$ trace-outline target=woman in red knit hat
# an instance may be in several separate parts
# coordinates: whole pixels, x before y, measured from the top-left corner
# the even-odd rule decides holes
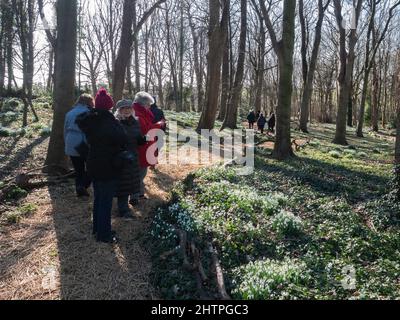
[[[115,233],[111,232],[111,214],[113,198],[117,190],[119,177],[122,170],[122,166],[119,160],[119,155],[124,149],[128,141],[125,131],[119,122],[110,111],[115,106],[112,98],[103,87],[98,92],[95,99],[95,108],[90,112],[83,115],[77,119],[77,124],[85,134],[89,145],[89,152],[87,164],[88,169],[88,173],[93,180],[94,196],[93,219],[93,232],[96,236],[98,241],[111,243],[116,241]]]

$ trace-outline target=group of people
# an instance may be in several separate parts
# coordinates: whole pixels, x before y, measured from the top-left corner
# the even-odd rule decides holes
[[[141,201],[146,201],[144,180],[150,167],[154,166],[155,162],[150,163],[147,156],[148,150],[156,141],[155,137],[148,134],[154,129],[166,130],[166,120],[163,112],[156,104],[155,98],[146,92],[140,92],[135,96],[134,101],[125,99],[114,103],[113,99],[103,87],[97,93],[95,98],[88,94],[81,95],[73,108],[66,116],[64,130],[65,152],[70,158],[76,173],[76,192],[78,197],[89,197],[88,188],[93,185],[94,196],[93,217],[93,233],[99,242],[113,243],[117,241],[116,234],[111,227],[111,216],[113,199],[118,198],[118,211],[120,216],[129,219],[134,218],[129,205],[136,206]]]
[[[257,111],[257,113],[252,110],[248,114],[247,118],[249,125],[249,129],[254,129],[254,124],[257,123],[258,130],[263,134],[265,129],[266,124],[268,124],[268,132],[274,133],[275,130],[276,120],[275,114],[273,112],[271,113],[269,118],[267,119],[264,114],[260,111]]]

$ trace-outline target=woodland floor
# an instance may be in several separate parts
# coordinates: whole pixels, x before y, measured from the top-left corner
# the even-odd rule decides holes
[[[91,220],[92,200],[78,200],[75,195],[73,181],[63,184],[34,190],[21,200],[7,202],[0,205],[0,217],[4,216],[0,225],[0,299],[155,299],[169,296],[159,291],[157,279],[163,274],[157,274],[158,270],[152,264],[157,261],[152,258],[153,245],[149,244],[149,236],[156,209],[170,201],[170,193],[174,185],[186,178],[188,174],[201,168],[201,165],[159,165],[156,171],[150,171],[146,181],[148,200],[139,205],[134,211],[136,218],[133,222],[113,217],[113,228],[117,231],[120,241],[117,245],[98,244],[91,235]],[[0,137],[0,180],[10,177],[21,171],[39,167],[43,163],[48,143],[48,137],[45,133],[45,125],[30,130],[26,135],[11,135],[7,137]],[[356,160],[356,164],[362,161],[368,163],[369,168],[376,166],[385,178],[376,178],[384,185],[389,179],[391,149],[394,139],[385,134],[372,137],[367,137],[367,143],[362,144],[353,137],[350,142],[357,144],[361,152],[368,142],[379,141],[381,146],[379,158],[369,160]],[[332,135],[332,127],[313,128],[312,138],[322,141]],[[260,152],[257,157],[262,157],[273,145],[265,136],[258,139]],[[332,177],[336,174],[342,175],[342,171],[327,172],[328,178],[337,178],[351,184],[351,176]],[[184,126],[192,126],[195,121],[190,114],[178,119]],[[287,167],[280,168],[273,163],[268,162],[270,172],[285,172],[290,175]],[[24,213],[21,219],[11,222],[3,219],[11,213]],[[343,152],[327,149],[329,159],[336,162],[336,155],[332,152]],[[299,141],[305,141],[306,137],[296,132]],[[363,194],[357,195],[351,200],[361,201]],[[351,194],[352,189],[344,187],[343,191]],[[313,146],[319,148],[320,142]],[[302,157],[310,155],[306,152]],[[43,114],[49,112],[43,109]]]

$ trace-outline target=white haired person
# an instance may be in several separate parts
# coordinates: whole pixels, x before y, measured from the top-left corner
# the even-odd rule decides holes
[[[154,129],[161,129],[159,125],[153,123],[154,117],[150,109],[151,105],[155,103],[154,99],[149,93],[145,92],[140,92],[136,94],[133,105],[133,107],[135,114],[140,124],[141,134],[146,137],[150,131]],[[154,138],[152,141],[148,141],[143,145],[138,147],[139,154],[140,174],[141,183],[140,184],[140,192],[132,197],[130,203],[134,205],[138,204],[138,201],[146,199],[145,195],[145,191],[144,180],[147,174],[148,170],[150,166],[154,165],[154,163],[149,164],[149,159],[147,159],[147,152],[151,145],[155,143]],[[147,140],[152,140],[150,139],[147,137]]]
[[[120,217],[131,219],[134,217],[129,208],[129,196],[140,193],[140,186],[141,182],[140,169],[138,155],[138,146],[143,145],[146,141],[145,137],[141,134],[139,121],[135,117],[134,111],[132,107],[133,102],[130,100],[121,100],[117,102],[116,107],[115,117],[121,124],[127,134],[128,140],[125,150],[125,159],[121,176],[120,175],[116,196],[118,199],[118,208]]]

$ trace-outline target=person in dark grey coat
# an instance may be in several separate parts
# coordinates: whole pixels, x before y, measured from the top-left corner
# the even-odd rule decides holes
[[[146,139],[142,136],[139,123],[134,116],[134,112],[132,107],[133,103],[131,100],[121,100],[116,105],[116,111],[115,116],[117,120],[119,120],[125,131],[128,138],[128,142],[124,149],[127,151],[126,155],[129,160],[124,165],[122,173],[120,177],[116,194],[118,201],[119,216],[126,218],[134,218],[129,208],[129,196],[140,192],[140,169],[137,150],[138,145],[141,145],[145,143]]]
[[[103,87],[96,95],[95,104],[95,108],[89,112],[81,114],[77,117],[76,122],[79,127],[85,134],[89,146],[89,150],[87,163],[88,173],[93,182],[94,195],[93,214],[93,232],[99,242],[114,243],[117,241],[116,234],[111,229],[111,217],[112,205],[118,186],[119,181],[123,168],[125,147],[128,142],[128,138],[123,127],[110,111],[114,104],[112,98]]]

